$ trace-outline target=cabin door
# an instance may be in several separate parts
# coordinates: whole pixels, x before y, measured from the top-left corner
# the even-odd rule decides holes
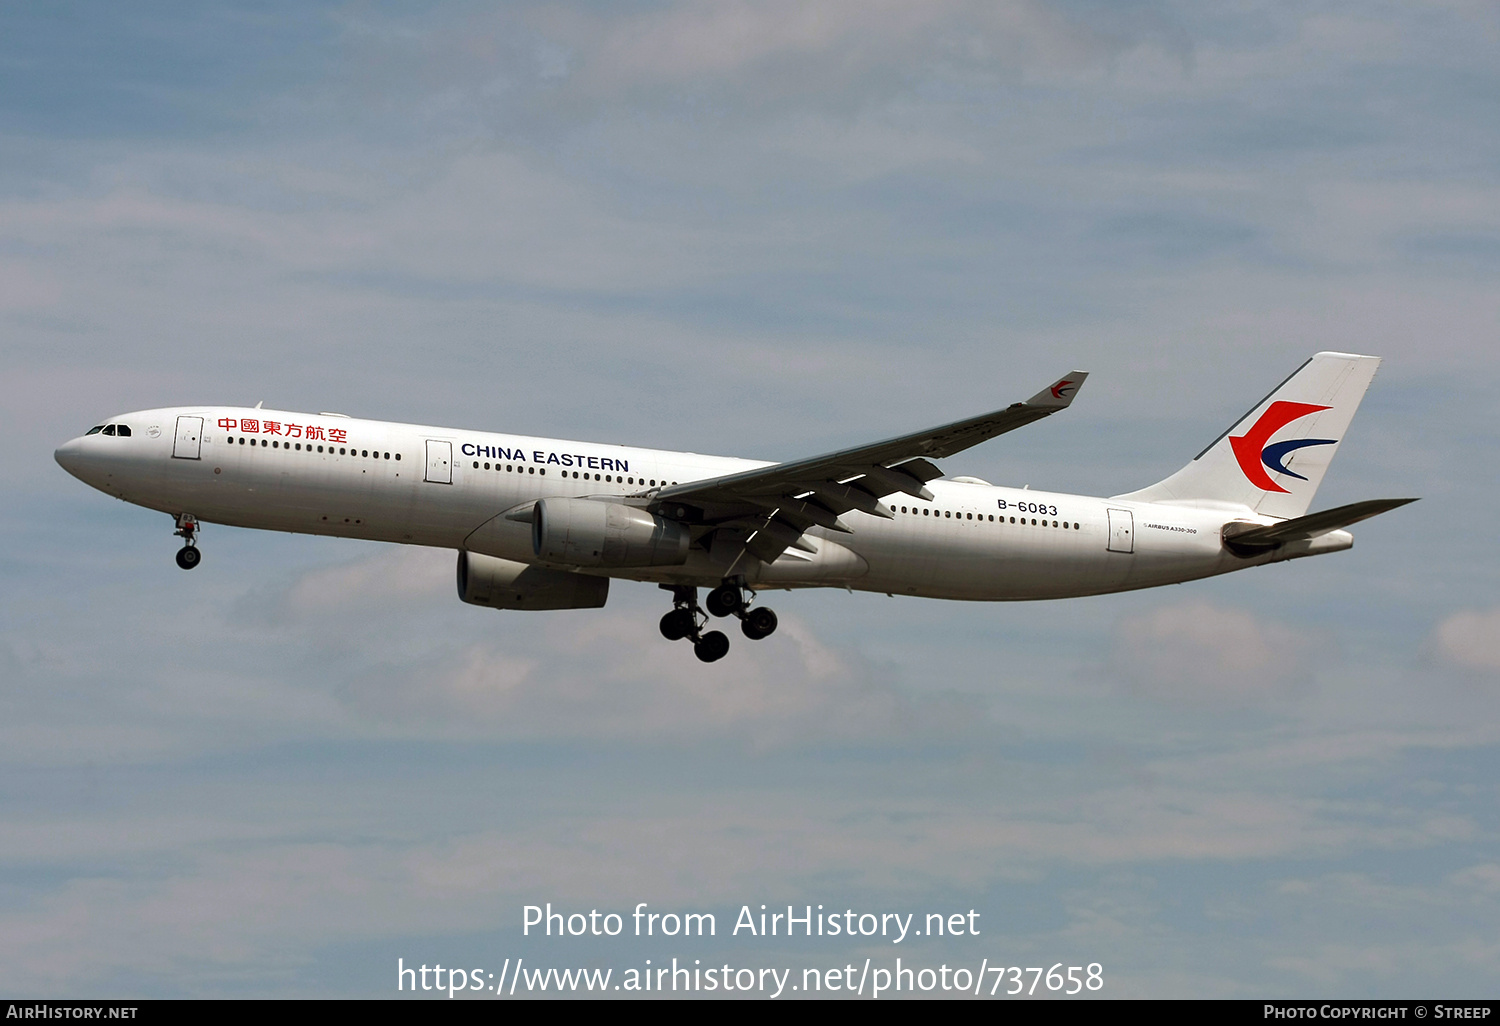
[[[1108,551],[1126,553],[1133,553],[1133,515],[1130,510],[1108,509],[1109,535]]]
[[[173,451],[173,458],[199,460],[200,453],[203,418],[199,416],[178,416]]]
[[[426,443],[426,466],[425,481],[433,483],[452,484],[452,442],[428,439]]]

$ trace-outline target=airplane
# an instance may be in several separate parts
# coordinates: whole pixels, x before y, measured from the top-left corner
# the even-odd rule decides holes
[[[775,611],[754,602],[762,590],[828,587],[957,600],[1012,601],[1095,595],[1176,583],[1352,547],[1348,526],[1416,499],[1372,499],[1308,515],[1306,511],[1380,362],[1376,357],[1322,351],[1312,357],[1174,475],[1134,492],[1100,498],[996,486],[968,476],[946,477],[934,462],[1057,413],[1071,405],[1088,374],[1072,371],[1024,401],[981,416],[807,459],[778,463],[574,441],[242,407],[192,406],[148,410],[112,417],[57,449],[54,458],[67,472],[106,494],[171,515],[183,543],[175,560],[186,571],[201,563],[198,539],[204,523],[456,549],[457,591],[465,603],[505,610],[596,608],[605,605],[611,577],[659,584],[673,599],[659,629],[669,641],[689,640],[698,659],[712,663],[728,653],[728,637],[708,627],[714,618],[737,617],[747,639],[764,640],[778,627]]]

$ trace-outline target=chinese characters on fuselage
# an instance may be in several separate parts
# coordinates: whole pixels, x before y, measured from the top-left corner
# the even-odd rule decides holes
[[[347,443],[347,429],[327,428],[317,425],[303,425],[247,418],[221,418],[218,422],[218,426],[227,431],[237,431],[242,434],[262,434],[270,436],[280,436],[291,439],[301,439],[323,441],[335,443]]]

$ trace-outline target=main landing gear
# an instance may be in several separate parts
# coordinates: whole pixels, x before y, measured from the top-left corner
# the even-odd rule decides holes
[[[737,577],[725,581],[717,588],[710,592],[706,601],[708,612],[717,617],[738,616],[741,621],[742,633],[751,640],[761,640],[775,631],[778,624],[777,616],[771,609],[763,607],[749,608],[754,594],[745,586],[743,578]]]
[[[175,557],[177,565],[184,570],[194,569],[201,561],[201,553],[196,546],[196,537],[198,529],[198,523],[193,515],[184,513],[176,516],[177,529],[173,535],[184,538],[184,544]]]
[[[674,608],[662,617],[660,627],[663,636],[672,641],[688,638],[693,641],[695,655],[704,662],[714,662],[728,653],[729,641],[725,634],[719,631],[702,632],[710,618],[697,603],[697,589],[689,586],[661,585],[673,593]],[[738,616],[741,621],[742,633],[751,640],[763,639],[775,631],[778,623],[777,616],[771,609],[762,607],[750,608],[751,594],[741,578],[732,578],[711,591],[706,599],[707,613],[717,617]]]
[[[695,654],[702,662],[712,662],[722,658],[729,651],[728,637],[719,631],[702,632],[702,627],[707,624],[708,618],[697,604],[697,588],[686,586],[661,585],[661,588],[672,591],[674,608],[662,617],[659,628],[664,637],[671,641],[687,638],[692,640]]]

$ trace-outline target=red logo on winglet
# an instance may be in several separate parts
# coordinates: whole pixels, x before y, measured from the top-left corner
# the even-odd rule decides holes
[[[1063,380],[1050,387],[1050,391],[1053,397],[1057,399],[1062,399],[1065,393],[1073,390],[1073,382],[1070,380]]]

